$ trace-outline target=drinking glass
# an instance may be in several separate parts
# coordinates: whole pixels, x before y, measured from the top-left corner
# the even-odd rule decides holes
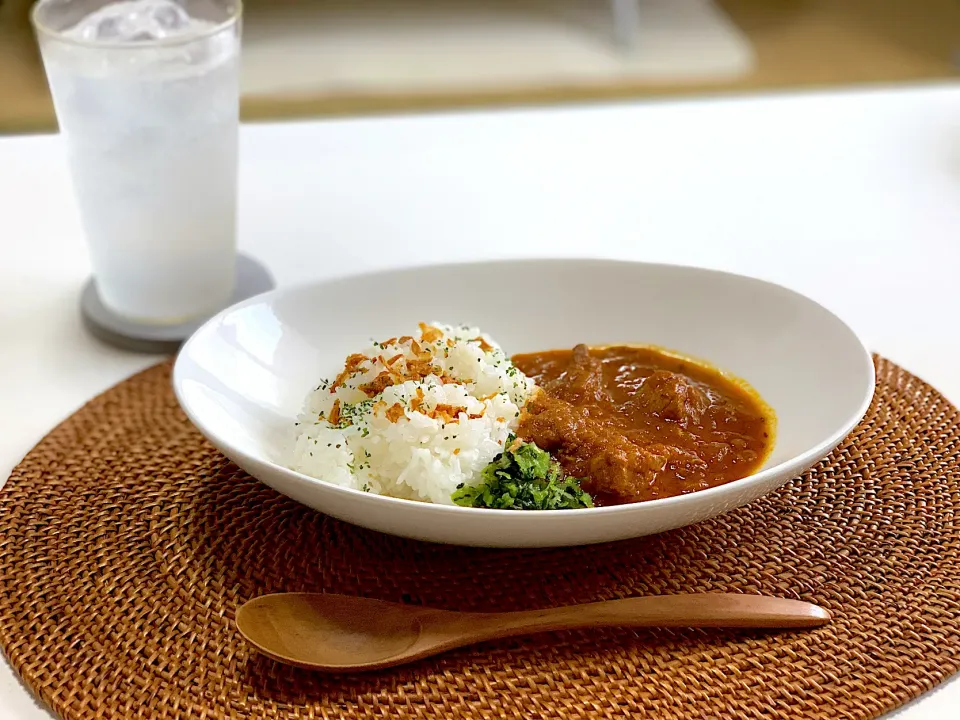
[[[230,302],[235,283],[237,170],[241,4],[236,0],[41,0],[33,6],[32,16],[61,131],[67,147],[71,175],[93,267],[96,289],[103,305],[118,316],[141,323],[177,324],[215,312]]]

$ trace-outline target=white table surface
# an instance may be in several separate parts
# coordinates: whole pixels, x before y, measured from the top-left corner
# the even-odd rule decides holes
[[[817,299],[849,321],[873,348],[930,381],[956,403],[960,397],[960,84],[838,93],[640,103],[593,107],[245,126],[241,144],[240,248],[267,262],[281,284],[370,269],[469,258],[540,255],[617,257],[693,264],[748,273],[785,284]],[[92,396],[159,358],[114,351],[86,336],[79,323],[76,295],[89,269],[59,137],[0,138],[0,479],[48,430]],[[49,719],[0,660],[0,719]],[[960,681],[952,681],[896,714],[899,720],[954,717],[960,700]]]

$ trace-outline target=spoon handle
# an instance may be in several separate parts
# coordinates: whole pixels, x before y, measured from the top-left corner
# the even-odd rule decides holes
[[[829,622],[831,615],[826,609],[806,602],[766,596],[709,593],[705,594],[684,594],[638,597],[542,610],[471,615],[468,626],[458,628],[475,639],[487,640],[539,632],[609,626],[638,627],[804,628],[821,626]]]

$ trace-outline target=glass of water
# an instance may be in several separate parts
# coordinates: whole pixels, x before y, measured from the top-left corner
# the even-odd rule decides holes
[[[97,291],[104,306],[116,314],[132,321],[170,325],[196,319],[221,309],[231,300],[235,280],[239,54],[241,6],[239,0],[39,0],[31,12],[60,127],[68,150],[71,175],[92,260]]]

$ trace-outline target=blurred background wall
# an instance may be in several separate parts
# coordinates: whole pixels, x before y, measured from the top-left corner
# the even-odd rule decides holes
[[[758,91],[940,80],[960,75],[960,0],[532,0],[247,0],[244,19],[243,116],[251,120],[645,97]],[[30,0],[0,0],[0,132],[28,132],[55,129],[54,117],[28,16]]]

